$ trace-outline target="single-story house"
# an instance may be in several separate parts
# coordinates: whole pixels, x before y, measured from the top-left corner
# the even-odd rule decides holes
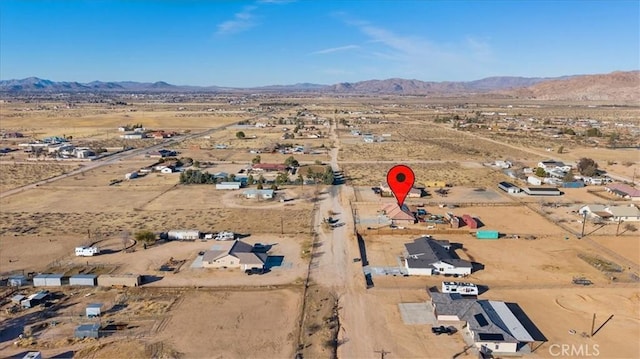
[[[204,253],[202,261],[202,266],[206,268],[240,268],[241,270],[245,270],[255,268],[263,268],[268,256],[263,252],[258,252],[254,251],[254,246],[240,240],[236,240],[227,250],[209,250]]]
[[[640,189],[637,189],[626,184],[618,183],[614,183],[606,186],[605,190],[617,196],[634,201],[640,201]]]
[[[264,189],[260,190],[256,189],[248,189],[243,192],[243,195],[248,199],[253,199],[257,198],[260,199],[272,199],[274,196],[274,190],[270,189]]]
[[[422,275],[445,274],[467,275],[471,274],[473,266],[471,262],[457,258],[451,251],[451,247],[448,241],[439,241],[426,237],[416,238],[412,243],[405,243],[407,254],[404,261],[409,275]]]
[[[222,182],[216,184],[216,189],[219,190],[237,190],[241,188],[242,184],[241,182]]]
[[[578,214],[583,215],[587,214],[590,218],[607,220],[616,222],[621,221],[640,221],[640,210],[634,204],[626,205],[615,205],[609,206],[598,204],[584,205],[578,210]]]
[[[536,342],[546,342],[547,340],[541,332],[516,303],[508,303],[500,301],[471,299],[462,297],[459,293],[446,294],[434,292],[430,292],[430,302],[437,320],[447,322],[465,322],[464,329],[464,335],[472,341],[474,346],[481,352],[486,354],[505,355],[518,353],[526,346]]]
[[[416,223],[416,218],[414,214],[410,211],[406,205],[403,205],[401,209],[396,202],[391,202],[383,205],[381,210],[386,216],[390,220],[395,224],[400,224],[404,223],[408,224],[412,224]]]
[[[538,163],[538,167],[541,168],[545,169],[545,171],[558,167],[565,167],[565,165],[563,162],[554,160],[545,160]]]

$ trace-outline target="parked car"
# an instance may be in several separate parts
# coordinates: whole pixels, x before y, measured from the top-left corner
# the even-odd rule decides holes
[[[245,272],[248,275],[258,274],[262,274],[265,272],[263,268],[249,268],[251,269],[246,269]]]
[[[436,335],[445,334],[451,335],[455,333],[456,331],[456,329],[452,327],[438,326],[440,327],[432,327],[432,333]]]

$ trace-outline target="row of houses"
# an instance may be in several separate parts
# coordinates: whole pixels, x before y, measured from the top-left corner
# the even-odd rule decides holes
[[[34,287],[57,287],[66,285],[75,286],[95,286],[110,287],[114,286],[123,287],[135,287],[141,285],[141,276],[134,274],[104,274],[100,275],[90,274],[78,274],[66,277],[62,274],[38,274],[32,277],[32,282]],[[13,275],[8,278],[8,285],[17,287],[29,285],[29,279],[24,275]]]

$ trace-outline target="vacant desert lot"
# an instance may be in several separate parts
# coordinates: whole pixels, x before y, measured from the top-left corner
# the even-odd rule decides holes
[[[224,292],[208,291],[189,291],[184,293],[182,302],[170,312],[171,318],[159,336],[165,343],[188,358],[248,358],[257,356],[267,358],[289,358],[293,356],[297,340],[297,326],[301,302],[301,292],[291,289],[264,291],[228,291]],[[202,340],[204,334],[207,340]]]
[[[79,164],[69,163],[67,164],[57,163],[29,162],[25,163],[10,164],[6,163],[0,164],[0,192],[23,186],[35,182],[57,176],[64,173],[71,171],[79,167]]]

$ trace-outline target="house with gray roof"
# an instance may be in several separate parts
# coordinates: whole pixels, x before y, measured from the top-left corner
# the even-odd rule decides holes
[[[405,243],[407,255],[405,256],[404,263],[409,275],[431,275],[438,274],[467,275],[471,274],[473,266],[471,262],[464,260],[458,258],[453,251],[449,242],[436,240],[428,237],[421,237],[410,243]]]
[[[268,256],[267,253],[254,250],[254,246],[236,239],[228,249],[214,250],[205,251],[202,261],[202,266],[206,268],[239,268],[244,271],[245,270],[255,268],[263,268]]]
[[[640,221],[640,209],[633,204],[625,205],[610,205],[610,206],[598,204],[583,205],[578,211],[579,214],[584,216],[585,214],[590,218],[597,220],[609,220],[614,222],[625,221]]]
[[[530,344],[536,342],[543,342],[547,341],[544,336],[516,303],[508,303],[500,301],[471,299],[465,298],[456,293],[447,294],[441,293],[430,293],[432,306],[436,319],[440,322],[465,322],[463,334],[466,340],[484,354],[501,355],[530,352]]]

